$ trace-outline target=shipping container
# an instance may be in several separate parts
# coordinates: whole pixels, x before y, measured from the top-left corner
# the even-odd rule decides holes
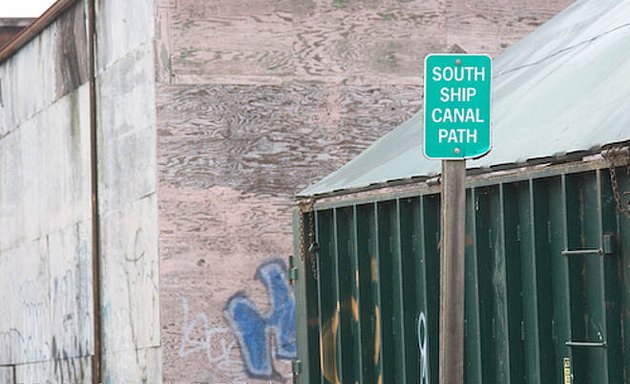
[[[627,208],[630,183],[625,167],[616,169],[613,178],[605,160],[551,166],[541,171],[522,171],[490,178],[471,178],[466,192],[465,371],[466,383],[624,383],[630,356],[624,355],[630,335],[630,321],[626,321],[630,307],[630,221]],[[300,383],[437,383],[439,316],[440,201],[438,185],[417,190],[413,188],[352,200],[320,202],[296,212],[296,293],[298,304],[298,345],[301,364]]]
[[[630,175],[628,144],[630,140],[630,111],[627,102],[630,85],[630,26],[630,1],[578,1],[498,58],[494,66],[493,149],[488,156],[467,162],[466,192],[464,361],[465,383],[598,384],[628,383],[630,361]],[[297,301],[298,358],[294,363],[294,383],[406,383],[437,384],[439,365],[448,365],[450,361],[438,361],[440,262],[440,163],[422,158],[422,118],[418,114],[380,140],[342,168],[299,194],[294,215],[294,256],[289,267]]]

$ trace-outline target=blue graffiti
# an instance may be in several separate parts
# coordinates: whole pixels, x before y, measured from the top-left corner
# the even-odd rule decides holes
[[[268,313],[264,314],[259,313],[254,304],[244,293],[240,292],[230,298],[225,308],[225,315],[239,341],[247,373],[252,377],[270,379],[276,379],[280,378],[273,365],[273,358],[286,359],[292,359],[297,355],[295,321],[295,300],[292,289],[288,283],[285,264],[282,260],[274,259],[260,266],[256,275],[266,287],[270,298],[271,308]],[[275,354],[272,354],[272,336],[274,338]]]

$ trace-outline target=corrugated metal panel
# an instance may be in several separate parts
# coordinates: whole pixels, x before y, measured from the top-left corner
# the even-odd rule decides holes
[[[628,312],[630,293],[629,265],[630,259],[630,216],[617,210],[609,171],[605,168],[550,176],[542,172],[528,179],[467,188],[467,216],[466,226],[465,371],[466,383],[598,383],[627,383],[627,372],[630,367]],[[320,247],[316,253],[305,253],[298,263],[299,275],[296,293],[303,314],[298,314],[299,358],[310,367],[299,375],[299,383],[437,383],[438,363],[438,355],[440,200],[437,194],[428,193],[409,197],[398,197],[359,203],[346,201],[332,207],[316,206],[313,214],[303,213],[303,234],[296,230],[296,249],[302,240],[305,250],[310,246],[309,225],[313,222],[314,240]],[[630,190],[630,178],[623,169],[617,169],[620,192]]]
[[[483,169],[500,165],[512,165],[536,159],[552,158],[561,159],[568,153],[597,151],[603,145],[630,140],[630,116],[625,109],[630,89],[630,0],[586,0],[577,2],[497,58],[494,64],[493,147],[489,155],[468,163],[468,169]],[[418,114],[378,141],[348,164],[302,192],[299,196],[311,196],[342,190],[354,189],[396,180],[436,175],[440,170],[440,162],[427,160],[422,154],[422,116]]]

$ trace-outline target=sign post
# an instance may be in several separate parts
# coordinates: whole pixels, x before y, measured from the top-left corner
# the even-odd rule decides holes
[[[442,160],[442,188],[441,203],[442,207],[441,224],[442,231],[441,238],[440,285],[439,372],[439,384],[463,384],[464,350],[464,278],[465,254],[464,250],[465,228],[465,160]]]
[[[491,58],[485,55],[469,55],[455,44],[447,54],[429,55],[425,60],[424,155],[429,158],[442,160],[441,229],[440,293],[439,372],[439,384],[464,384],[464,324],[465,208],[465,187],[466,159],[480,157],[490,151]]]

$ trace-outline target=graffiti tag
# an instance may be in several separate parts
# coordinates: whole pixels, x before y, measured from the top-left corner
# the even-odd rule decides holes
[[[236,341],[231,336],[230,329],[222,327],[210,327],[208,319],[206,315],[202,313],[197,314],[194,318],[190,318],[189,304],[186,298],[182,298],[182,303],[184,319],[182,330],[182,338],[179,350],[179,356],[183,358],[195,352],[205,352],[208,362],[212,364],[216,364],[221,371],[236,372],[242,371],[243,367],[242,362],[231,357],[232,351],[238,348]],[[199,339],[194,338],[193,335],[200,330],[203,337]]]
[[[273,363],[274,358],[289,360],[297,355],[295,322],[295,300],[292,289],[288,283],[285,264],[282,260],[274,259],[260,266],[256,275],[266,288],[270,299],[271,309],[266,314],[260,314],[253,302],[241,291],[230,298],[225,308],[225,316],[239,341],[244,362],[247,373],[253,377],[269,379],[276,379],[280,377],[274,368]],[[275,347],[272,351],[272,338]]]
[[[419,317],[418,324],[418,338],[420,354],[420,384],[429,384],[428,363],[428,333],[425,314],[422,312]]]

